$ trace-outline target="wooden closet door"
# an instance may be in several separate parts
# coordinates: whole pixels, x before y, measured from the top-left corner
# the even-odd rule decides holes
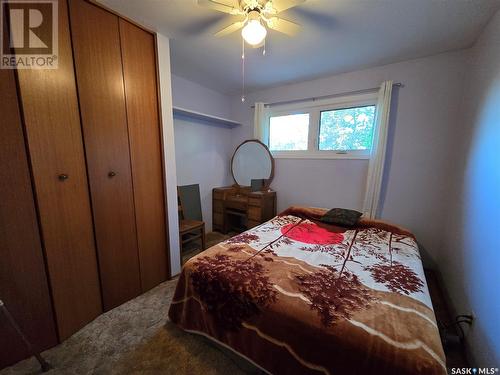
[[[17,71],[27,136],[49,274],[59,333],[62,339],[66,338],[97,316],[102,312],[101,299],[87,178],[82,140],[69,31],[66,1],[59,1],[59,44],[58,69],[49,70],[22,69]]]
[[[34,200],[18,102],[15,80],[13,70],[0,69],[0,112],[2,116],[2,124],[0,128],[0,292],[0,298],[8,309],[36,350],[41,351],[57,344],[57,337],[39,233]],[[0,369],[16,362],[30,355],[21,339],[0,312]]]
[[[155,36],[120,18],[120,32],[124,77],[133,183],[142,287],[143,292],[166,280],[168,263],[167,257],[166,227],[161,138],[158,104],[156,70]]]
[[[121,55],[118,17],[94,5],[82,0],[70,1],[70,13],[74,54],[83,130],[87,158],[102,287],[104,307],[108,310],[138,295],[141,291],[130,158]]]

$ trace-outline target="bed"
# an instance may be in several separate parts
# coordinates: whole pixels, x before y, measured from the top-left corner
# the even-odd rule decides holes
[[[325,210],[313,208],[292,207],[268,222],[227,240],[190,259],[183,267],[169,311],[170,320],[186,331],[203,335],[234,351],[267,372],[274,374],[446,374],[445,359],[416,241],[411,232],[381,221],[361,220],[355,227],[346,228],[325,224],[319,221]]]

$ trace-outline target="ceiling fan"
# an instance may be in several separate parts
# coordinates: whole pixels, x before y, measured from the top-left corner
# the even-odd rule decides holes
[[[235,16],[240,16],[245,17],[240,21],[236,22],[226,27],[215,34],[218,38],[242,29],[242,37],[249,45],[255,48],[262,46],[265,40],[267,33],[267,28],[292,36],[300,30],[301,26],[293,22],[277,16],[280,13],[288,9],[292,8],[305,2],[307,0],[198,0],[198,5],[206,7]]]

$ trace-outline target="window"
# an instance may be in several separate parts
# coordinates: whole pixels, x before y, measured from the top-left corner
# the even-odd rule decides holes
[[[273,107],[266,109],[266,115],[262,123],[264,138],[274,156],[280,158],[369,158],[372,146],[375,124],[377,92],[352,96],[320,100]]]
[[[294,115],[276,116],[270,118],[269,131],[269,146],[270,150],[286,151],[295,150],[307,150],[308,146],[309,114],[292,114]]]
[[[331,150],[346,151],[367,150],[371,149],[373,134],[373,128],[375,116],[375,106],[371,106],[357,107],[325,111],[321,111],[320,116],[319,150]]]

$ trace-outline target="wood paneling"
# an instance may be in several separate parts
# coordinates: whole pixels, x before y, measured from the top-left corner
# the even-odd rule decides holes
[[[93,208],[104,305],[106,311],[138,295],[141,291],[132,182],[122,66],[121,57],[118,17],[94,5],[82,0],[70,1],[70,14],[72,29],[72,38],[80,102],[80,106]],[[110,173],[116,174],[110,177]]]
[[[213,216],[213,225],[219,226],[218,227],[220,230],[223,224],[223,214],[221,213],[215,213],[214,211]]]
[[[119,20],[125,90],[134,195],[141,277],[142,291],[148,290],[167,279],[167,254],[165,218],[165,207],[163,177],[157,90],[156,71],[155,41],[153,35],[124,20]]]
[[[213,212],[218,213],[223,213],[223,204],[221,200],[213,200]]]
[[[259,221],[254,221],[249,219],[247,223],[248,230],[249,229],[253,228],[261,224]]]
[[[17,72],[22,100],[25,124],[28,141],[48,267],[60,337],[64,339],[101,313],[102,310],[87,180],[79,117],[72,56],[70,44],[66,2],[59,0],[59,69],[49,70],[21,69]],[[69,175],[67,180],[61,180],[57,177],[61,174]]]
[[[14,70],[0,69],[0,112],[2,116],[2,124],[0,128],[0,291],[0,297],[20,327],[36,349],[41,351],[57,344],[57,337],[40,239],[29,169],[25,146],[14,75]],[[0,311],[0,368],[16,362],[29,355],[24,344]]]

